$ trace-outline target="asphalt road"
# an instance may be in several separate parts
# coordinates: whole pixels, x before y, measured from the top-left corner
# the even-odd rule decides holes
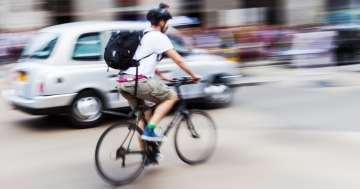
[[[356,189],[360,188],[360,123],[360,97],[353,94],[326,93],[294,87],[284,87],[276,85],[245,87],[236,92],[236,98],[232,106],[225,108],[207,110],[213,117],[217,124],[219,137],[215,154],[207,163],[195,166],[190,166],[182,162],[177,156],[174,148],[172,131],[167,142],[163,144],[162,152],[165,156],[165,160],[158,166],[153,166],[143,172],[133,183],[119,188],[223,188],[266,189],[315,189],[323,188]],[[31,116],[12,109],[1,98],[0,117],[0,188],[48,189],[53,188],[82,188],[91,189],[114,188],[102,180],[97,174],[94,164],[94,152],[96,143],[100,135],[110,124],[120,118],[110,117],[102,126],[90,129],[76,130],[68,127],[63,116]],[[162,127],[170,119],[169,115],[162,123]]]

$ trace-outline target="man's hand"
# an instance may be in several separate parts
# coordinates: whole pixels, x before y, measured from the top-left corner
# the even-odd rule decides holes
[[[163,74],[162,73],[161,77],[163,80],[171,82],[173,81],[173,79],[171,75]]]
[[[172,82],[173,80],[172,75],[168,74],[164,74],[159,70],[156,68],[155,70],[155,74],[156,74],[162,79],[166,81],[168,81]]]
[[[192,81],[195,82],[199,82],[202,78],[203,77],[199,75],[196,75],[192,76]]]

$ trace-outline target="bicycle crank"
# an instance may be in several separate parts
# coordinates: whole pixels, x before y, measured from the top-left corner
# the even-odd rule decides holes
[[[125,155],[126,151],[125,148],[122,147],[118,149],[116,153],[116,160],[119,160],[117,159],[122,158],[122,167],[125,167],[125,158],[126,160]]]

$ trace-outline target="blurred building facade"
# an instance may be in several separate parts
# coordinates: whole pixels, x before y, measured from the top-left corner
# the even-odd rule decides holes
[[[358,9],[360,4],[360,0],[313,0],[309,1],[291,0],[217,0],[166,0],[166,3],[171,4],[171,12],[175,15],[186,15],[192,17],[197,17],[201,22],[203,26],[210,27],[221,27],[245,25],[254,25],[265,24],[270,25],[284,24],[291,25],[310,24],[322,22],[327,22],[335,20],[343,20],[351,15],[350,21],[358,18],[359,13]],[[155,7],[162,1],[158,0],[0,0],[0,29],[16,30],[27,29],[36,29],[51,25],[76,21],[99,20],[139,20],[144,19],[144,13],[151,8]]]
[[[323,22],[338,23],[348,22],[355,23],[359,23],[360,15],[360,0],[332,0],[326,2],[326,7],[325,11],[319,14],[321,19]]]
[[[48,19],[49,17],[47,12],[42,9],[40,0],[0,0],[0,29],[16,30],[37,28],[44,26],[48,23]]]

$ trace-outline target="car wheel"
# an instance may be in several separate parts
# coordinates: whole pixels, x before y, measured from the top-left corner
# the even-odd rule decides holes
[[[226,80],[221,78],[221,77],[225,75],[222,75],[215,77],[214,81],[206,87],[205,86],[204,90],[207,95],[204,105],[208,107],[220,107],[230,105],[233,99],[234,94],[234,90],[228,86],[227,82]]]
[[[103,105],[103,101],[101,97],[98,93],[94,91],[89,90],[87,91],[81,92],[74,100],[71,105],[70,108],[69,118],[75,128],[77,128],[81,129],[93,127],[99,124],[103,116],[104,116],[102,112],[104,106]]]

